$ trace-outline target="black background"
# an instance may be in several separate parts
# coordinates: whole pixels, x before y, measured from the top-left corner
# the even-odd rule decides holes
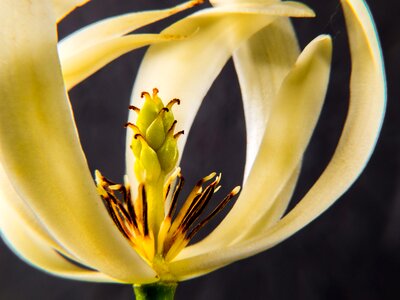
[[[382,133],[375,152],[365,171],[354,185],[333,207],[304,229],[286,241],[267,251],[204,276],[179,284],[176,299],[400,299],[400,227],[399,148],[400,134],[398,129],[399,107],[399,81],[397,76],[400,64],[399,2],[370,0],[369,4],[375,18],[381,39],[388,79],[388,109]],[[83,145],[91,170],[98,168],[111,179],[121,180],[124,170],[124,127],[132,84],[144,49],[127,55],[103,69],[71,91],[70,95]],[[230,61],[210,90],[198,115],[190,136],[182,163],[187,185],[211,171],[222,171],[224,175],[223,184],[225,191],[241,182],[245,152],[245,133],[240,93],[232,63]],[[333,151],[340,133],[348,102],[349,58],[343,17],[337,1],[310,0],[305,2],[317,12],[317,18],[294,20],[302,47],[320,33],[330,33],[334,39],[333,71],[328,95],[318,127],[306,154],[302,175],[293,200],[295,204],[318,177]],[[22,262],[0,240],[0,299],[133,299],[132,291],[129,285],[83,283],[56,278],[34,269]],[[74,13],[60,25],[60,37],[96,20],[125,12],[166,7],[178,3],[173,1],[136,0],[94,0]],[[145,27],[144,32],[157,32],[174,19]]]

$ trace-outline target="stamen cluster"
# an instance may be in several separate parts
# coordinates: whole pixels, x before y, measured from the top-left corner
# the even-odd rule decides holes
[[[209,203],[213,194],[217,192],[220,188],[219,183],[221,179],[221,174],[217,175],[213,173],[199,180],[186,199],[181,208],[177,211],[178,203],[178,199],[184,183],[184,179],[181,174],[178,167],[175,172],[170,176],[164,187],[164,203],[167,212],[162,223],[157,237],[158,251],[156,251],[155,246],[154,234],[149,227],[148,220],[148,202],[145,185],[141,183],[138,188],[138,194],[134,202],[131,197],[130,189],[128,184],[123,185],[112,182],[101,175],[99,171],[96,171],[96,179],[99,192],[111,217],[121,232],[128,240],[139,254],[148,262],[152,264],[156,252],[167,262],[172,260],[190,241],[195,235],[202,228],[216,215],[220,212],[239,191],[241,187],[236,187],[203,219],[199,220],[201,215]],[[205,187],[204,184],[213,179],[215,179]]]
[[[158,90],[154,88],[152,96],[146,92],[141,93],[145,100],[141,109],[130,105],[130,108],[138,114],[136,124],[127,122],[126,126],[132,129],[134,134],[131,144],[132,152],[136,159],[134,169],[138,182],[137,195],[132,198],[130,186],[126,178],[125,184],[117,184],[105,178],[100,172],[96,171],[97,188],[112,219],[120,231],[138,253],[155,269],[162,273],[167,273],[165,263],[170,261],[186,246],[199,230],[207,224],[214,216],[220,212],[239,191],[241,187],[236,187],[221,201],[214,208],[210,214],[205,217],[201,217],[213,194],[219,190],[220,186],[221,174],[212,173],[198,181],[179,209],[178,199],[184,183],[180,168],[176,168],[178,157],[177,139],[184,131],[174,133],[177,122],[172,113],[172,106],[181,102],[177,99],[173,99],[165,107],[158,95]]]

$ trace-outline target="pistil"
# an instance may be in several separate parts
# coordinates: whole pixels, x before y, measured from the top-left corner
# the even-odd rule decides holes
[[[125,125],[133,131],[133,138],[130,146],[135,157],[134,170],[138,183],[137,199],[132,199],[129,183],[117,184],[105,178],[100,172],[96,171],[97,188],[112,219],[123,236],[130,242],[132,246],[159,274],[168,273],[167,263],[176,257],[202,227],[206,225],[214,216],[220,212],[239,191],[241,187],[235,187],[214,209],[207,217],[201,217],[212,196],[220,187],[221,174],[212,173],[198,181],[180,208],[178,204],[179,196],[185,180],[176,166],[178,159],[178,153],[177,140],[184,131],[174,132],[178,122],[173,117],[172,109],[175,104],[180,104],[180,100],[174,98],[165,107],[158,95],[158,90],[154,89],[152,95],[143,91],[142,96],[145,100],[141,109],[131,105],[129,108],[138,114],[136,124],[130,123]]]

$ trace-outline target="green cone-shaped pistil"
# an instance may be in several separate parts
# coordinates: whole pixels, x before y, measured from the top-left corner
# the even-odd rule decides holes
[[[162,101],[158,96],[158,90],[154,88],[152,96],[146,92],[142,92],[142,96],[145,100],[141,109],[135,109],[138,115],[136,124],[127,124],[134,130],[134,137],[131,143],[131,149],[136,159],[134,168],[137,179],[141,182],[153,182],[157,181],[173,170],[178,160],[178,150],[176,140],[180,134],[174,133],[176,123],[171,109],[174,103],[179,103],[179,100],[175,99],[170,102],[165,107]]]

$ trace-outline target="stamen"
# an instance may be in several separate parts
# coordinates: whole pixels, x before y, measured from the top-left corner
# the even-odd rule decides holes
[[[176,216],[174,216],[178,206],[178,198],[184,184],[184,179],[177,168],[166,183],[164,197],[171,197],[163,222],[160,225],[158,236],[154,237],[153,232],[150,230],[148,220],[148,202],[145,184],[140,184],[138,188],[138,196],[135,202],[131,200],[129,185],[117,184],[103,177],[100,172],[96,171],[96,179],[99,192],[110,216],[123,236],[128,239],[134,248],[143,256],[145,260],[151,263],[157,247],[157,253],[159,253],[164,257],[165,261],[169,261],[175,257],[190,241],[199,231],[209,223],[212,218],[222,211],[234,196],[240,191],[240,187],[235,187],[204,219],[199,222],[200,217],[210,202],[212,195],[220,188],[219,183],[221,179],[221,174],[212,173],[198,181]],[[213,178],[215,180],[203,189],[202,185]],[[171,190],[172,178],[175,178],[176,183]],[[120,194],[122,199],[118,198],[116,193]],[[156,237],[157,243],[154,242]]]
[[[177,204],[178,197],[183,187],[184,183],[184,179],[179,173],[178,178],[178,183],[176,187],[172,196],[172,200],[171,203],[167,216],[171,218],[172,216],[175,212]]]
[[[237,186],[228,194],[210,214],[195,227],[191,230],[187,237],[188,240],[191,240],[198,231],[202,228],[215,216],[221,211],[222,211],[234,196],[238,194],[240,190],[240,186]]]
[[[112,185],[108,186],[108,188],[114,191],[118,191],[122,189],[124,187],[120,184],[114,184],[116,185]]]
[[[126,189],[125,200],[127,207],[128,212],[131,217],[132,222],[137,229],[138,227],[137,220],[137,217],[133,203],[131,198],[130,189],[127,187]]]
[[[213,172],[212,173],[205,177],[201,179],[197,182],[195,186],[191,192],[188,197],[188,199],[192,198],[196,195],[195,194],[203,192],[202,191],[202,185],[206,182],[210,180],[216,176],[216,174],[217,173]]]
[[[144,236],[148,236],[149,235],[148,216],[148,209],[147,202],[146,191],[144,185],[142,185],[142,205],[143,209],[142,212],[143,226],[144,232]]]
[[[188,213],[183,220],[180,227],[181,227],[183,232],[186,232],[189,228],[192,223],[196,221],[199,216],[205,208],[209,202],[214,192],[216,182],[214,182],[209,186],[207,187],[198,199],[194,203]]]
[[[178,122],[174,118],[172,107],[180,104],[180,99],[173,99],[165,106],[158,95],[159,90],[154,88],[151,95],[147,92],[141,93],[141,97],[146,98],[142,109],[132,105],[128,109],[135,111],[138,115],[136,123],[127,122],[124,126],[133,130],[133,138],[130,146],[135,159],[133,170],[138,180],[137,197],[133,200],[131,196],[131,189],[126,175],[124,179],[126,184],[119,184],[105,178],[99,171],[95,171],[97,190],[111,218],[118,229],[142,258],[156,270],[167,269],[162,264],[171,260],[185,247],[201,228],[208,224],[211,219],[224,209],[231,199],[239,192],[240,188],[236,187],[221,201],[217,204],[205,218],[202,215],[211,201],[212,196],[220,189],[221,174],[212,173],[197,182],[179,209],[178,199],[185,181],[176,165],[179,158],[177,140],[185,131],[174,132]]]
[[[105,205],[112,219],[121,233],[129,240],[129,236],[123,228],[117,216],[111,201],[106,201],[109,199],[104,199],[105,201],[103,202]]]

